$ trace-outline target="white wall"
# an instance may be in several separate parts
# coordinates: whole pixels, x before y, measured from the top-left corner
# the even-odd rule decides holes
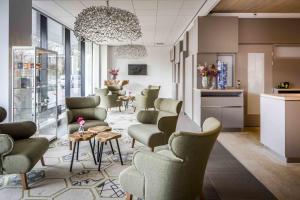
[[[169,60],[169,52],[170,48],[169,46],[161,47],[147,46],[148,56],[142,59],[125,59],[115,58],[113,54],[113,47],[109,47],[109,68],[116,68],[120,69],[120,73],[118,77],[119,80],[129,80],[129,85],[125,86],[125,91],[131,91],[133,95],[139,93],[144,89],[148,87],[148,85],[161,85],[160,95],[158,96],[162,97],[171,98],[172,96],[172,66]],[[144,76],[140,75],[128,75],[128,64],[147,64],[147,70],[148,75]]]
[[[9,71],[9,0],[1,0],[0,13],[0,25],[1,29],[0,40],[0,64],[1,68],[0,79],[0,93],[1,91],[0,106],[1,106],[8,110],[9,106],[9,76],[10,78]]]

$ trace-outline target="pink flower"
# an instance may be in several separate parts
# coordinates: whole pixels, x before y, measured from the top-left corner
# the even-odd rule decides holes
[[[82,116],[78,116],[80,117],[77,117],[76,121],[80,126],[81,124],[81,126],[85,124],[85,121],[83,117]]]

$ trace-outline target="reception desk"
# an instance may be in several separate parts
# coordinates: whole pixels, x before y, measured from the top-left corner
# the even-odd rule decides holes
[[[289,162],[300,162],[300,94],[261,94],[260,101],[260,111],[261,117],[260,121],[261,127],[260,139],[261,143],[270,149],[286,161]]]

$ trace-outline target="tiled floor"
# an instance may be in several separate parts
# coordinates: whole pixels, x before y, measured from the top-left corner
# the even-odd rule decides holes
[[[109,148],[105,148],[104,162],[99,173],[96,169],[98,167],[94,165],[88,144],[82,144],[80,147],[79,161],[74,162],[73,173],[69,173],[70,157],[71,153],[68,148],[68,140],[61,139],[52,144],[45,156],[47,167],[42,167],[39,162],[32,172],[28,174],[31,190],[27,191],[22,191],[20,187],[20,180],[18,176],[0,176],[0,199],[54,199],[70,199],[74,200],[79,199],[124,199],[124,193],[118,183],[118,174],[125,168],[131,164],[131,160],[134,149],[130,148],[130,138],[126,137],[127,133],[127,127],[131,124],[136,123],[136,119],[135,114],[131,112],[127,113],[123,112],[113,111],[109,113],[107,120],[113,128],[113,130],[120,132],[123,136],[120,142],[123,159],[126,165],[121,166],[117,155],[112,155]],[[221,199],[236,200],[248,199],[257,200],[271,200],[276,198],[244,167],[219,143],[216,143],[208,163],[206,177],[205,175],[204,193],[207,200],[217,200]],[[190,120],[186,116],[181,115],[179,121],[178,130],[193,131],[199,131],[199,128]],[[138,144],[135,148],[145,148]]]

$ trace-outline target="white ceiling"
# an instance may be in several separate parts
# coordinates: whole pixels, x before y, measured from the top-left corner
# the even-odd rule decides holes
[[[147,45],[154,45],[157,43],[163,43],[166,45],[171,45],[175,42],[186,27],[204,4],[207,0],[110,0],[110,6],[121,8],[137,14],[142,28],[143,36],[137,43]],[[105,0],[33,0],[33,7],[41,11],[59,21],[72,29],[77,14],[82,11],[82,9],[92,6],[99,6],[107,4]]]

